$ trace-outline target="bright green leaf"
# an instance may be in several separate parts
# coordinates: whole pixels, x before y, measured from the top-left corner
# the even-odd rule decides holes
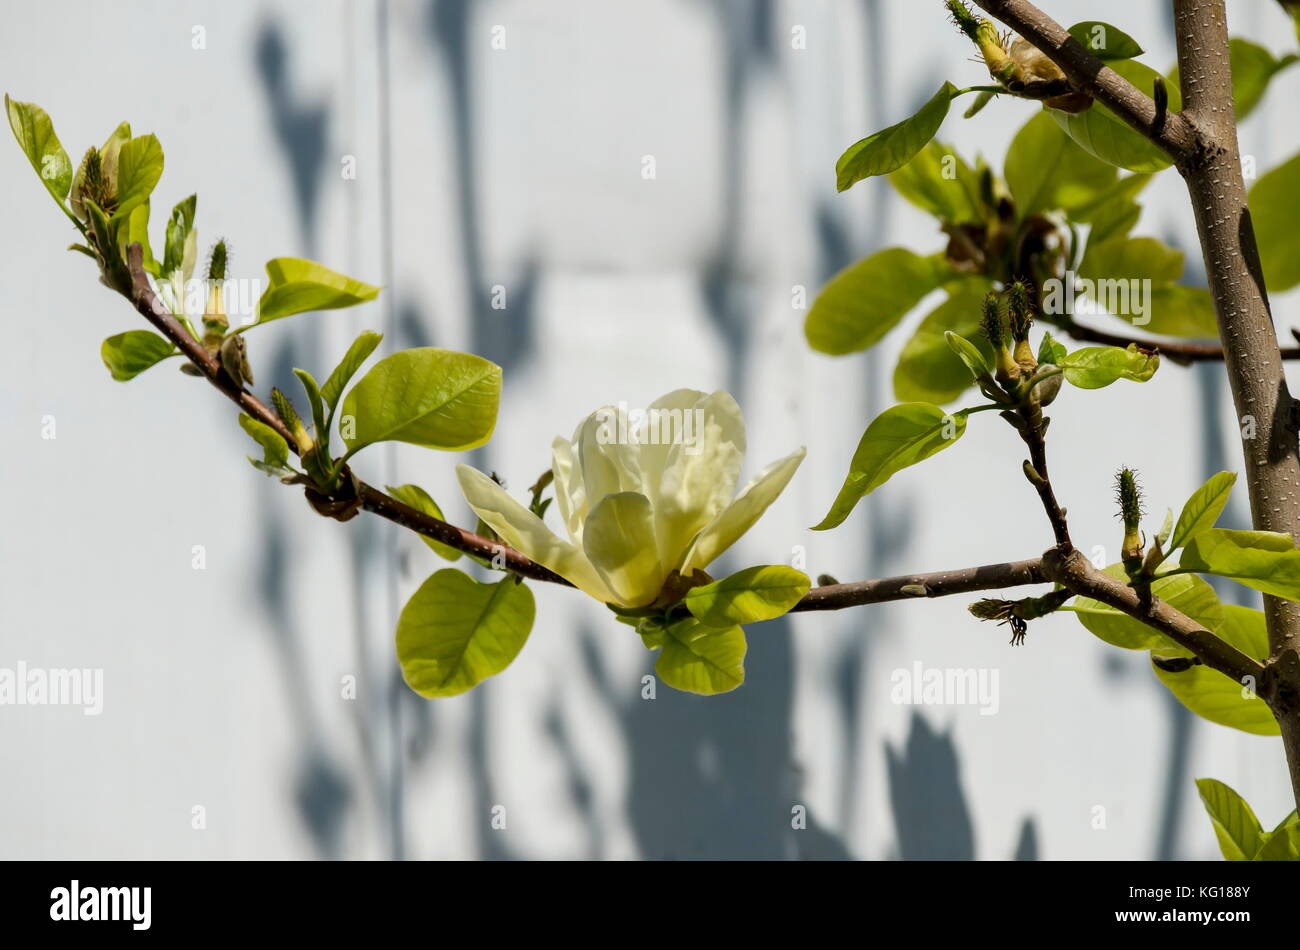
[[[295,368],[293,371],[302,385],[310,406],[312,417],[316,430],[316,441],[328,444],[329,431],[327,421],[324,414],[323,403],[318,385],[311,373],[303,369]]]
[[[1278,724],[1267,705],[1255,692],[1203,664],[1192,665],[1185,670],[1174,672],[1153,663],[1154,674],[1187,709],[1206,720],[1255,735],[1272,736],[1280,735]],[[1222,606],[1223,620],[1216,625],[1206,625],[1221,639],[1254,658],[1263,661],[1268,654],[1267,632],[1262,611],[1230,604]],[[1152,651],[1153,660],[1158,656],[1171,654],[1167,648],[1159,648]],[[1187,652],[1180,650],[1171,655],[1183,655]]]
[[[517,656],[529,636],[535,616],[534,596],[528,587],[509,575],[495,584],[480,583],[457,569],[443,569],[430,576],[415,592],[400,613],[396,634],[397,654],[403,677],[412,690],[427,698],[453,696],[467,691],[486,679],[503,671]]]
[[[1262,828],[1252,809],[1235,791],[1225,784],[1213,779],[1197,779],[1196,784],[1202,801],[1210,818],[1224,858],[1231,861],[1251,860],[1260,847]]]
[[[321,394],[332,415],[336,407],[343,391],[362,364],[378,346],[383,338],[382,334],[372,331],[363,331],[353,342],[344,357],[331,373],[320,390]]]
[[[850,145],[837,162],[837,191],[844,191],[860,180],[894,171],[906,163],[933,139],[947,114],[957,88],[946,81],[931,99],[913,116]]]
[[[303,312],[349,307],[375,299],[381,289],[347,277],[309,260],[288,257],[272,259],[265,264],[269,282],[259,301],[258,323],[264,323]]]
[[[1156,172],[1168,167],[1172,163],[1164,152],[1126,124],[1099,102],[1077,115],[1051,110],[1050,115],[1079,145],[1102,161],[1137,172]],[[1147,95],[1151,95],[1158,72],[1135,60],[1116,60],[1107,64]],[[1181,98],[1177,85],[1166,83],[1170,112],[1181,111]]]
[[[678,690],[707,695],[729,692],[743,683],[745,674],[743,664],[747,649],[744,631],[740,626],[721,628],[704,624],[692,617],[675,622],[663,630],[662,651],[655,665],[655,673],[664,683]],[[653,636],[651,642],[658,640],[659,636]]]
[[[1266,834],[1266,840],[1253,858],[1257,861],[1300,861],[1300,822],[1296,818],[1296,813],[1292,812],[1274,831]]]
[[[435,501],[424,489],[412,484],[385,487],[388,493],[406,505],[439,520],[445,520],[442,511]],[[421,539],[427,546],[441,557],[449,561],[457,561],[461,556],[461,552],[426,536],[420,535]]]
[[[241,427],[265,450],[262,462],[250,457],[249,461],[256,467],[270,475],[278,475],[288,471],[289,449],[287,442],[275,429],[247,414],[240,414],[239,421]]]
[[[1061,209],[1069,211],[1095,201],[1113,187],[1118,175],[1116,168],[1090,154],[1078,145],[1045,113],[1039,111],[1017,133],[1008,150],[1004,166],[1005,177],[1015,202],[1017,214],[1023,218],[1039,211]]]
[[[1140,351],[1134,343],[1126,348],[1112,347],[1090,347],[1077,350],[1061,358],[1060,365],[1067,381],[1078,388],[1089,389],[1103,388],[1120,379],[1127,379],[1143,383],[1153,376],[1159,365],[1159,355]]]
[[[1118,179],[1113,185],[1090,202],[1071,211],[1072,220],[1090,225],[1088,240],[1090,244],[1100,244],[1111,239],[1126,237],[1141,216],[1141,206],[1135,199],[1151,180],[1153,176],[1149,174],[1131,174]]]
[[[1099,21],[1083,21],[1070,27],[1068,32],[1097,58],[1103,61],[1108,61],[1128,59],[1141,55],[1144,51],[1133,38],[1121,30],[1109,24]]]
[[[69,192],[73,176],[73,169],[68,156],[55,133],[51,120],[46,112],[36,104],[14,101],[6,94],[5,102],[9,123],[18,143],[49,192],[62,207]]]
[[[1167,284],[1179,279],[1184,269],[1184,253],[1152,237],[1134,238],[1120,238],[1102,242],[1090,242],[1079,269],[1079,277],[1095,282],[1109,280],[1123,283],[1150,278],[1153,284]],[[1124,312],[1116,316],[1127,316]]]
[[[1218,339],[1218,324],[1212,297],[1206,289],[1174,285],[1156,288],[1150,294],[1149,312],[1142,324],[1136,319],[1130,321],[1136,326],[1149,333],[1169,336]]]
[[[117,179],[117,192],[118,204],[112,216],[117,217],[125,214],[147,200],[160,179],[164,165],[163,150],[153,133],[131,139],[121,146],[118,156]]]
[[[944,334],[945,340],[953,352],[962,360],[974,379],[992,374],[985,355],[977,345],[964,337],[949,331]]]
[[[478,356],[432,347],[409,349],[390,355],[375,365],[346,396],[341,405],[340,432],[351,454],[370,444],[382,441],[397,441],[451,451],[472,449],[487,442],[495,427],[501,388],[501,368]]]
[[[1172,551],[1181,547],[1202,531],[1212,528],[1228,502],[1230,493],[1238,476],[1231,472],[1221,472],[1212,476],[1190,496],[1180,513],[1167,550]]]
[[[853,456],[848,475],[828,514],[813,530],[825,530],[836,527],[844,521],[860,499],[886,482],[893,474],[930,456],[953,444],[965,431],[967,420],[965,412],[950,414],[933,404],[914,402],[894,406],[880,414],[866,429]]]
[[[1180,568],[1229,578],[1254,589],[1293,601],[1300,601],[1300,551],[1295,548],[1291,535],[1275,532],[1220,529],[1206,529],[1194,536],[1186,545],[1179,563]]]
[[[159,334],[146,330],[130,330],[105,339],[101,346],[101,356],[113,379],[126,382],[175,352],[173,345]]]
[[[1065,357],[1067,350],[1065,346],[1054,339],[1048,331],[1044,331],[1038,350],[1037,359],[1040,364],[1049,364],[1059,366],[1061,360]]]
[[[891,248],[876,253],[846,268],[832,278],[815,299],[805,321],[805,334],[811,348],[826,354],[841,355],[864,349],[876,343],[929,292],[935,289],[950,272],[942,262],[932,257],[922,257],[904,248]]]
[[[125,260],[127,256],[127,249],[131,243],[140,243],[142,250],[142,266],[145,271],[157,277],[160,272],[159,264],[153,255],[149,240],[148,231],[150,212],[150,205],[147,200],[137,206],[124,217],[115,217],[112,223],[116,231],[119,250]]]
[[[192,195],[175,205],[166,226],[164,257],[161,273],[165,277],[169,277],[173,272],[184,269],[187,240],[193,230],[196,211],[197,195]]]
[[[901,350],[893,375],[894,397],[901,402],[928,402],[944,404],[957,398],[971,386],[971,372],[952,348],[945,336],[948,331],[971,339],[967,341],[985,361],[992,360],[992,349],[978,329],[979,317],[984,296],[993,285],[985,278],[968,278],[945,286],[949,296],[924,318]]]
[[[889,181],[900,195],[914,205],[946,222],[957,223],[982,223],[984,216],[979,190],[978,173],[969,167],[950,146],[932,141],[907,163],[889,175]]]
[[[1300,208],[1300,153],[1290,160],[1261,176],[1249,190],[1250,213],[1257,237],[1266,286],[1270,292],[1277,293],[1300,284]]]
[[[808,591],[811,585],[808,576],[793,568],[782,566],[756,566],[738,572],[718,581],[691,589],[684,598],[685,605],[694,617],[710,626],[725,627],[773,619],[787,613]]]

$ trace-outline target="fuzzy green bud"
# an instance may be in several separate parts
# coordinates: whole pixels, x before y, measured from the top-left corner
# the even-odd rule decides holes
[[[314,447],[314,443],[289,398],[279,388],[273,388],[271,392],[272,403],[276,412],[294,437],[298,447],[300,455],[304,455]]]
[[[207,279],[221,281],[225,280],[228,266],[228,248],[224,239],[220,239],[214,245],[210,254]]]
[[[1116,496],[1124,529],[1124,537],[1120,557],[1129,573],[1141,570],[1143,546],[1140,533],[1140,520],[1143,513],[1141,493],[1134,471],[1126,467],[1121,469],[1116,476]]]
[[[1006,330],[997,293],[990,292],[985,296],[982,306],[980,328],[993,350],[995,365],[995,376],[998,381],[1004,383],[1013,382],[1021,376],[1020,368],[1007,345]]]

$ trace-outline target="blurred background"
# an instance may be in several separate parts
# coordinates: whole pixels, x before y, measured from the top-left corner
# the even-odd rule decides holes
[[[1236,787],[1270,828],[1291,807],[1280,742],[1218,727],[1188,715],[1150,674],[1146,656],[1105,647],[1066,614],[1034,623],[1024,648],[966,614],[967,597],[794,616],[750,627],[746,684],[727,696],[641,695],[654,656],[595,602],[537,584],[538,619],[526,648],[508,671],[461,698],[426,702],[403,686],[393,652],[394,620],[404,600],[441,562],[415,537],[367,515],[343,525],[313,515],[298,492],[252,471],[233,407],[166,363],[126,385],[111,381],[98,356],[101,338],[139,325],[130,308],[100,288],[90,261],[62,249],[75,237],[6,133],[0,156],[6,226],[0,229],[0,305],[7,327],[0,360],[3,520],[0,524],[0,666],[103,668],[103,715],[87,718],[78,707],[0,706],[0,858],[739,858],[1174,859],[1218,857],[1192,779],[1211,775]],[[292,386],[294,365],[326,374],[362,328],[386,333],[380,354],[423,344],[472,350],[502,365],[506,383],[496,437],[471,457],[380,446],[358,457],[358,474],[375,484],[422,484],[457,523],[471,524],[452,472],[457,460],[499,472],[519,496],[548,464],[551,439],[606,402],[644,405],[673,388],[730,389],[746,412],[750,446],[744,477],[802,443],[810,454],[786,493],[720,566],[789,562],[802,545],[808,570],[847,580],[1032,557],[1052,540],[1019,469],[1023,451],[1010,428],[978,416],[962,445],[889,482],[834,532],[810,533],[839,487],[864,424],[890,401],[893,360],[926,304],[870,354],[830,359],[807,349],[796,295],[881,246],[942,247],[934,222],[875,179],[837,196],[833,164],[847,144],[914,111],[946,77],[963,86],[988,81],[937,0],[641,0],[335,0],[331,2],[5,2],[0,63],[4,91],[45,107],[73,161],[123,119],[160,138],[167,157],[153,216],[197,190],[200,248],[227,237],[236,277],[260,278],[266,258],[299,255],[386,288],[376,304],[279,321],[248,336],[260,394]],[[1053,472],[1080,548],[1120,544],[1109,486],[1121,463],[1140,470],[1155,521],[1215,471],[1241,467],[1231,405],[1219,368],[1166,366],[1150,384],[1068,394],[1053,407]],[[891,673],[922,667],[997,671],[998,709],[892,703]],[[1135,36],[1161,70],[1175,60],[1168,3],[1044,0],[1057,21],[1108,20]],[[1240,134],[1262,173],[1295,153],[1300,69],[1281,74]],[[938,138],[996,165],[1033,106],[1000,100],[969,122],[954,108]],[[1151,185],[1138,229],[1188,251],[1188,283],[1203,277],[1182,182],[1170,170]],[[1271,0],[1230,0],[1231,30],[1283,54],[1295,47],[1292,26]],[[1294,293],[1273,301],[1279,328],[1300,324]],[[1244,493],[1224,521],[1245,525]]]

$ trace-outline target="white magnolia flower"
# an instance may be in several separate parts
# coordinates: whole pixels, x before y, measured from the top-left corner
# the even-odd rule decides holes
[[[766,467],[733,499],[746,447],[742,412],[731,395],[721,390],[710,395],[683,388],[658,399],[640,419],[621,408],[606,407],[585,418],[570,441],[558,436],[553,445],[554,494],[570,540],[559,538],[539,518],[487,476],[464,464],[456,468],[461,488],[471,507],[504,541],[600,601],[624,607],[639,607],[653,603],[674,571],[687,578],[706,567],[750,528],[786,486],[806,453],[803,447]]]

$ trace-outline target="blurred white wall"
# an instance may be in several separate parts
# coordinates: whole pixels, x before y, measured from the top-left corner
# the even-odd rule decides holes
[[[420,542],[368,517],[342,525],[314,516],[297,493],[253,472],[233,408],[167,363],[127,385],[111,382],[98,357],[101,338],[136,325],[131,309],[105,292],[16,146],[0,146],[6,227],[1,229],[0,439],[5,448],[0,554],[0,666],[103,667],[104,714],[63,707],[0,707],[0,857],[770,857],[1185,858],[1217,855],[1191,779],[1213,775],[1242,791],[1267,824],[1289,809],[1280,744],[1192,720],[1133,656],[1105,648],[1066,615],[1035,623],[1024,649],[966,614],[967,597],[796,617],[751,627],[747,685],[727,697],[639,696],[652,656],[598,605],[538,584],[539,621],[509,671],[464,698],[427,703],[402,687],[391,648],[395,611],[438,562]],[[946,78],[968,85],[984,78],[936,0],[760,2],[554,0],[90,3],[6,4],[0,77],[11,96],[45,106],[73,160],[123,118],[159,136],[167,155],[154,215],[196,190],[201,244],[229,237],[237,276],[259,276],[265,258],[301,254],[386,288],[379,304],[285,320],[249,335],[261,394],[299,365],[325,373],[360,328],[385,330],[384,350],[429,343],[476,350],[506,367],[498,434],[471,462],[498,471],[520,493],[549,462],[549,441],[602,403],[644,404],[674,387],[731,388],[748,415],[751,472],[801,443],[810,455],[789,490],[731,556],[731,564],[784,562],[802,544],[810,571],[847,579],[1031,557],[1051,541],[1018,468],[1022,451],[1009,429],[977,416],[963,444],[890,482],[835,532],[814,533],[867,419],[892,399],[889,380],[905,327],[869,355],[834,360],[808,351],[790,292],[881,246],[940,247],[932,222],[875,181],[836,195],[832,168],[844,145],[909,113]],[[1167,366],[1150,385],[1071,394],[1053,406],[1053,471],[1081,547],[1117,544],[1109,481],[1120,463],[1140,469],[1154,509],[1177,505],[1213,470],[1238,467],[1230,401],[1214,373]],[[917,663],[998,671],[1000,710],[892,704],[890,673]],[[356,467],[374,484],[421,483],[464,524],[451,456],[407,448],[368,450]],[[1046,0],[1057,20],[1108,19],[1139,38],[1157,67],[1174,61],[1166,4]],[[1263,170],[1294,154],[1300,69],[1282,75],[1241,134]],[[954,109],[939,137],[996,163],[1031,107],[998,101],[973,122]],[[1202,267],[1182,186],[1172,171],[1150,188],[1141,230],[1187,248],[1193,278]],[[1233,31],[1285,53],[1294,33],[1272,2],[1233,0]],[[1273,300],[1279,327],[1300,323],[1295,294]],[[806,806],[809,830],[791,831],[791,808]],[[506,310],[487,306],[493,285],[507,290]],[[343,699],[343,677],[358,677],[358,698]],[[506,829],[491,829],[493,807],[505,806]]]

